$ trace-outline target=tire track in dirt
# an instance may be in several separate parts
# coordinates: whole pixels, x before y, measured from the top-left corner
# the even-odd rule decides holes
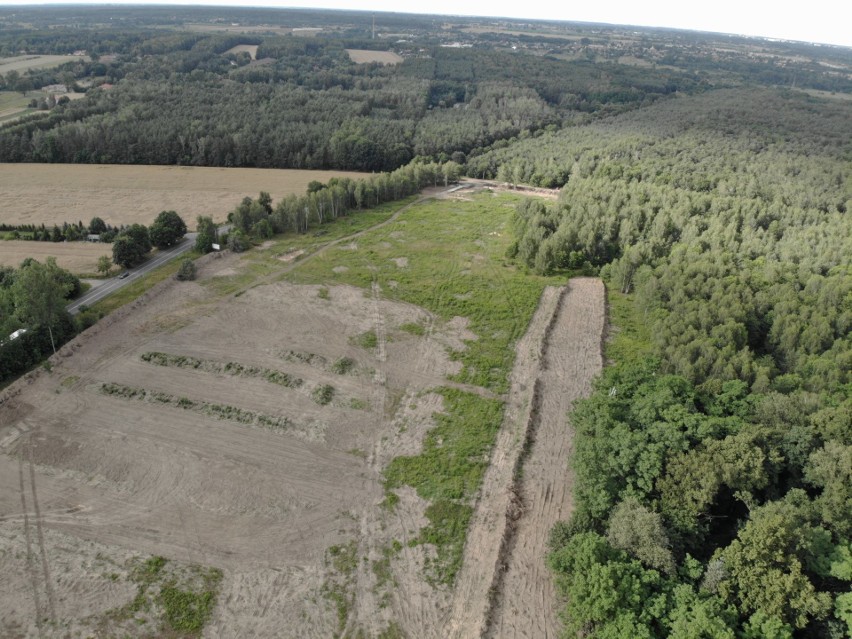
[[[38,579],[38,574],[34,562],[28,510],[26,499],[26,494],[23,465],[23,459],[19,455],[18,462],[19,486],[23,518],[24,532],[26,543],[26,558],[27,568],[29,573],[35,611],[35,620],[39,636],[43,636],[43,626],[42,619],[43,613],[39,594]]]
[[[37,540],[41,557],[41,563],[49,611],[51,620],[55,622],[56,618],[56,610],[55,599],[45,547],[42,519],[37,495],[36,484],[35,471],[32,459],[32,441],[30,438],[27,445],[30,486],[32,495],[37,535]]]
[[[568,413],[575,400],[587,396],[591,390],[591,382],[603,367],[601,347],[605,317],[605,293],[603,283],[597,278],[575,278],[570,281],[548,333],[540,377],[537,417],[531,424],[529,453],[523,463],[523,474],[518,486],[523,510],[513,534],[503,569],[501,585],[495,592],[494,604],[486,636],[504,638],[527,637],[544,638],[557,637],[560,631],[553,582],[545,563],[549,531],[557,521],[567,519],[573,508],[573,477],[568,462],[573,442],[573,431],[568,420]]]

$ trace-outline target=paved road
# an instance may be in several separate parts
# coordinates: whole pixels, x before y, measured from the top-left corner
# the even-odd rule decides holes
[[[91,306],[105,297],[154,270],[173,258],[184,253],[193,248],[197,233],[188,233],[180,244],[165,251],[159,252],[152,258],[140,266],[129,271],[130,275],[123,279],[113,278],[106,280],[104,284],[90,290],[83,296],[70,303],[67,308],[72,315],[78,313],[82,305]]]

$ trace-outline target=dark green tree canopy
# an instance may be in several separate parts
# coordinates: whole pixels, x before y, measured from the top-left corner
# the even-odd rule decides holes
[[[168,248],[180,242],[183,238],[187,231],[186,225],[180,216],[174,211],[162,211],[157,217],[149,229],[150,242],[159,249],[163,249]]]

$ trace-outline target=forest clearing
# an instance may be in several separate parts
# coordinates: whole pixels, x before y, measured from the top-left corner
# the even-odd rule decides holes
[[[239,44],[226,51],[226,54],[229,53],[235,54],[244,52],[248,52],[250,55],[252,60],[256,59],[257,55],[258,45],[243,44]]]
[[[211,216],[219,222],[246,196],[256,196],[259,191],[268,191],[276,200],[290,194],[303,194],[311,181],[327,182],[332,177],[363,177],[363,173],[340,171],[153,166],[26,164],[0,164],[0,197],[5,202],[0,222],[11,225],[34,224],[52,225],[80,221],[87,223],[93,216],[99,216],[109,225],[150,224],[161,210],[176,210],[191,227],[197,215]]]
[[[22,495],[39,503],[33,516],[9,516],[0,523],[4,600],[16,602],[0,620],[0,628],[35,631],[36,618],[52,619],[50,627],[83,631],[97,624],[135,636],[149,632],[157,621],[127,610],[140,564],[160,556],[172,558],[168,568],[184,576],[212,570],[222,571],[218,604],[207,629],[215,636],[233,636],[236,631],[274,637],[286,626],[294,636],[325,637],[362,628],[372,636],[392,627],[420,637],[442,637],[451,632],[453,584],[460,567],[485,562],[485,572],[493,572],[497,547],[465,546],[465,534],[500,424],[512,343],[525,331],[548,280],[499,263],[509,237],[505,232],[516,196],[485,194],[417,203],[372,230],[320,252],[318,238],[286,237],[250,254],[205,257],[197,283],[166,281],[129,308],[100,323],[64,347],[51,372],[7,390],[12,397],[0,406],[0,419],[5,424],[0,473],[8,490],[0,494],[4,512],[19,512]],[[459,520],[453,539],[433,538],[436,512]],[[278,259],[290,241],[310,253],[289,264]],[[472,454],[460,467],[445,467],[441,455]],[[547,322],[539,321],[523,345],[539,344]],[[346,219],[330,225],[331,237],[347,232]],[[496,294],[505,301],[496,314],[485,303]],[[531,388],[533,380],[516,373],[511,383]],[[28,569],[26,545],[39,540]],[[430,467],[428,484],[417,478]],[[433,432],[446,442],[436,449]]]
[[[398,64],[404,61],[401,55],[388,51],[379,51],[355,49],[346,49],[347,53],[353,62],[360,64],[375,62],[383,64]]]

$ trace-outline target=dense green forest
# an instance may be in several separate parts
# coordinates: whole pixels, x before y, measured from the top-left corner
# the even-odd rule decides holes
[[[542,273],[580,267],[599,268],[614,295],[622,295],[649,337],[624,350],[596,384],[594,394],[574,410],[577,509],[571,521],[554,531],[551,561],[560,591],[568,598],[568,628],[595,637],[844,637],[852,630],[852,536],[852,401],[850,395],[852,300],[852,231],[847,212],[852,203],[852,120],[847,102],[827,102],[785,92],[735,90],[666,102],[603,122],[542,136],[472,160],[517,182],[547,182],[548,170],[566,183],[554,205],[528,200],[516,213],[513,258]]]
[[[589,397],[574,408],[575,513],[553,531],[549,559],[563,603],[567,637],[614,638],[706,637],[757,639],[852,637],[852,400],[849,393],[852,364],[852,223],[852,50],[655,30],[634,32],[591,25],[520,24],[512,37],[465,18],[447,27],[433,18],[382,17],[384,34],[410,33],[372,40],[368,14],[255,11],[238,14],[243,23],[260,26],[250,34],[213,33],[222,18],[214,9],[177,10],[170,25],[162,12],[121,8],[124,27],[97,27],[99,16],[79,8],[30,15],[26,28],[19,13],[0,11],[0,53],[66,53],[85,48],[92,58],[0,79],[0,86],[23,93],[59,81],[86,91],[86,96],[0,126],[0,161],[97,162],[387,170],[361,183],[338,179],[273,205],[265,193],[232,211],[232,248],[285,231],[304,232],[338,216],[466,176],[561,190],[557,200],[527,199],[516,211],[509,261],[540,274],[598,272],[608,284],[613,324],[610,362]],[[400,65],[354,64],[346,47],[394,50],[404,57]],[[14,313],[14,272],[0,273],[0,310]],[[281,34],[281,24],[324,29],[323,35],[310,38]],[[228,52],[236,44],[258,44],[257,58]]]
[[[87,93],[85,100],[42,102],[42,111],[0,125],[0,161],[167,164],[294,168],[330,168],[386,171],[401,167],[416,157],[463,162],[514,140],[642,107],[670,96],[750,83],[852,92],[850,74],[837,71],[852,64],[850,52],[836,47],[813,49],[806,45],[649,30],[641,33],[580,24],[563,33],[560,23],[519,24],[514,28],[542,30],[542,36],[490,33],[471,18],[445,24],[431,16],[380,15],[380,38],[371,39],[370,13],[246,10],[179,9],[171,11],[114,8],[106,13],[76,7],[47,12],[37,9],[0,11],[0,55],[86,53],[89,58],[51,68],[9,73],[0,79],[0,88],[21,93],[61,83]],[[399,65],[355,64],[345,51],[349,47],[397,51],[404,59]],[[218,32],[228,21],[253,26],[250,33]],[[256,56],[228,51],[237,44],[258,45]],[[314,37],[295,36],[293,30],[309,28],[322,32]],[[640,65],[621,63],[625,59],[642,61]],[[473,173],[485,172],[476,163]]]

